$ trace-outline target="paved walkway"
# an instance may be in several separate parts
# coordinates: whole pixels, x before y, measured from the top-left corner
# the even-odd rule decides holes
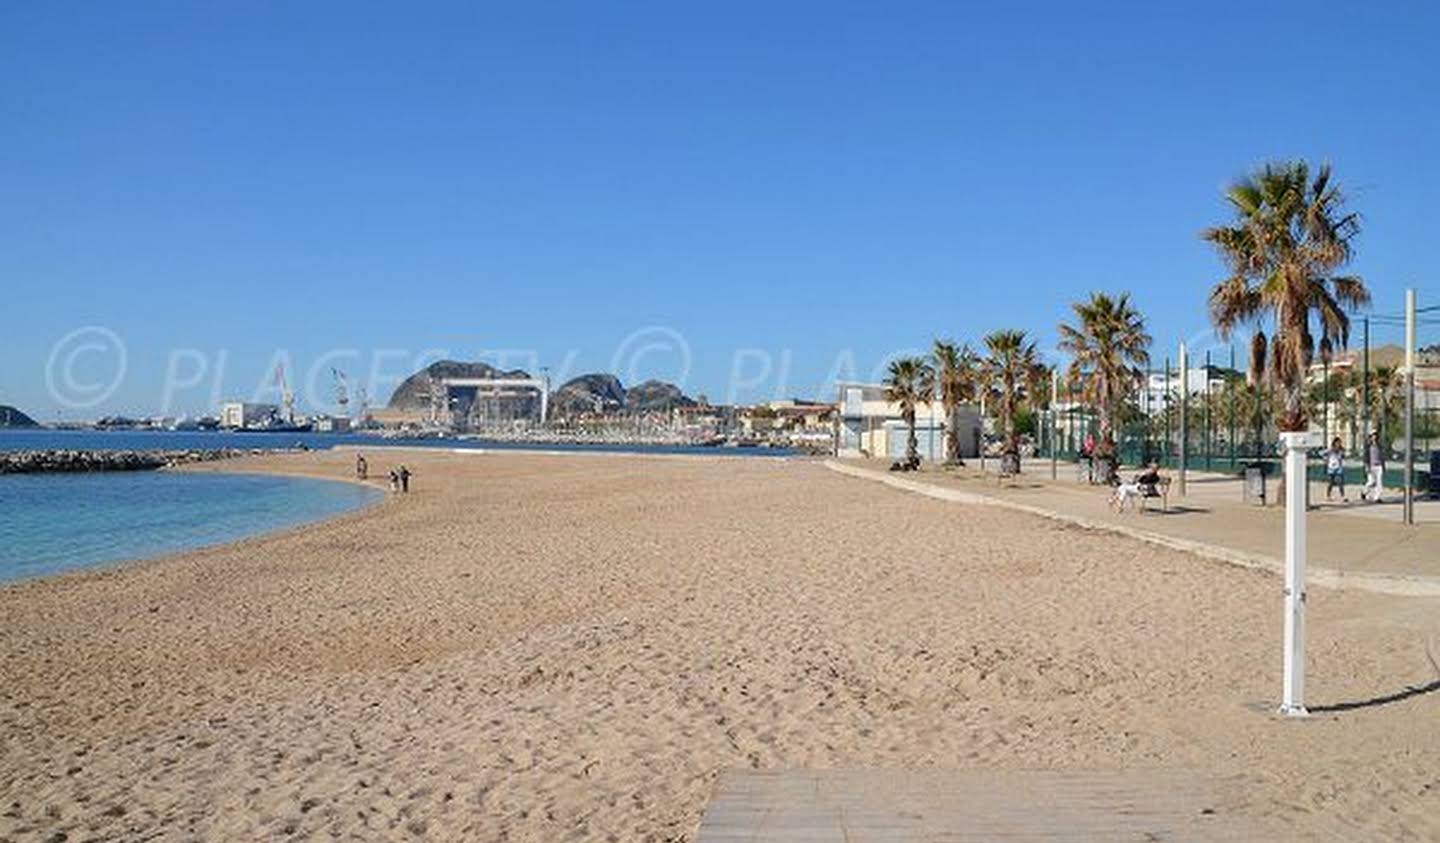
[[[887,472],[888,462],[862,460],[830,460],[827,467],[938,498],[975,503],[1000,504],[1093,528],[1106,529],[1242,565],[1280,571],[1284,554],[1283,507],[1245,505],[1239,479],[1191,472],[1185,497],[1172,485],[1168,511],[1114,513],[1106,503],[1110,489],[1077,482],[1074,464],[1059,464],[1056,480],[1052,480],[1049,461],[1028,461],[1021,476],[1002,480],[971,465],[957,470],[928,467],[912,475]],[[1418,502],[1416,526],[1400,524],[1400,503],[1325,505],[1322,483],[1312,483],[1312,501],[1319,504],[1309,515],[1310,583],[1323,586],[1360,588],[1385,593],[1440,596],[1440,502]]]
[[[1214,784],[1201,775],[1163,769],[1121,772],[1061,771],[926,770],[733,771],[727,774],[705,814],[698,836],[699,843],[898,843],[902,841],[1023,841],[1102,840],[1110,841],[1255,840],[1266,836],[1240,818],[1218,814],[1213,807]]]

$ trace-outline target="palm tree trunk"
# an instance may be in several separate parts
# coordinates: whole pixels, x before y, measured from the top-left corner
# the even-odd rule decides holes
[[[948,463],[957,464],[961,462],[958,423],[958,407],[950,407],[947,416],[946,441],[946,458]]]

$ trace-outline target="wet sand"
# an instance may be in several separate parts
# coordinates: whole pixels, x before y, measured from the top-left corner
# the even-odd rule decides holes
[[[804,461],[368,451],[373,477],[401,460],[416,470],[412,493],[323,524],[176,557],[0,587],[0,840],[396,840],[692,840],[719,773],[729,767],[1042,769],[1178,767],[1205,771],[1221,780],[1216,811],[1248,816],[1279,837],[1440,838],[1440,676],[1426,649],[1440,649],[1440,612],[1435,601],[1311,589],[1309,702],[1325,710],[1303,723],[1270,717],[1279,689],[1280,582],[1272,576],[1001,510],[942,503],[837,475]],[[353,450],[196,466],[348,477]]]

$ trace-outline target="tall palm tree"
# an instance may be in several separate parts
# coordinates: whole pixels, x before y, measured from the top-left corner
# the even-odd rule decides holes
[[[1366,305],[1371,297],[1361,277],[1336,274],[1352,257],[1352,241],[1360,230],[1359,215],[1344,210],[1344,197],[1326,164],[1312,177],[1306,162],[1271,164],[1232,186],[1225,195],[1235,214],[1232,224],[1206,228],[1201,237],[1215,245],[1231,274],[1214,287],[1210,296],[1211,318],[1222,340],[1241,325],[1253,325],[1252,361],[1278,383],[1285,403],[1279,427],[1288,431],[1305,430],[1308,424],[1302,395],[1305,375],[1315,350],[1315,326],[1321,339],[1340,347],[1347,345],[1350,325],[1345,309]],[[1266,361],[1266,321],[1274,327]]]
[[[1133,391],[1142,378],[1141,367],[1148,365],[1151,336],[1146,332],[1143,318],[1132,305],[1127,292],[1114,297],[1095,291],[1089,300],[1072,304],[1077,320],[1076,325],[1060,324],[1060,348],[1073,356],[1068,372],[1072,379],[1081,382],[1084,399],[1098,410],[1100,426],[1099,454],[1109,456],[1115,453],[1115,424],[1118,407]]]
[[[916,432],[916,406],[923,400],[929,400],[931,394],[927,387],[934,382],[934,371],[927,361],[920,357],[908,357],[891,361],[885,383],[887,400],[900,405],[902,417],[907,426],[907,443],[906,452],[907,462],[912,463],[918,462],[918,444]]]
[[[963,464],[960,454],[960,441],[957,419],[958,408],[964,403],[975,401],[979,382],[979,356],[967,345],[957,345],[954,341],[935,339],[931,357],[935,384],[926,384],[927,392],[933,395],[938,392],[946,416],[946,462],[952,464]]]
[[[987,356],[982,365],[982,372],[987,388],[996,399],[998,406],[997,413],[1006,438],[1006,454],[1019,461],[1019,439],[1016,423],[1021,402],[1032,398],[1040,392],[1047,370],[1039,360],[1035,345],[1023,331],[1010,329],[993,332],[985,337]]]
[[[1369,415],[1373,431],[1377,433],[1382,444],[1387,446],[1401,425],[1404,411],[1404,394],[1405,380],[1396,366],[1375,366],[1365,377],[1368,378]]]

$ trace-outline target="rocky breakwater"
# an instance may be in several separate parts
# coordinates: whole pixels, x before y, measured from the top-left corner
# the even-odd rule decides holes
[[[241,449],[171,450],[56,450],[32,450],[0,453],[0,474],[86,472],[152,470],[188,463],[207,462],[226,459],[251,453]]]

